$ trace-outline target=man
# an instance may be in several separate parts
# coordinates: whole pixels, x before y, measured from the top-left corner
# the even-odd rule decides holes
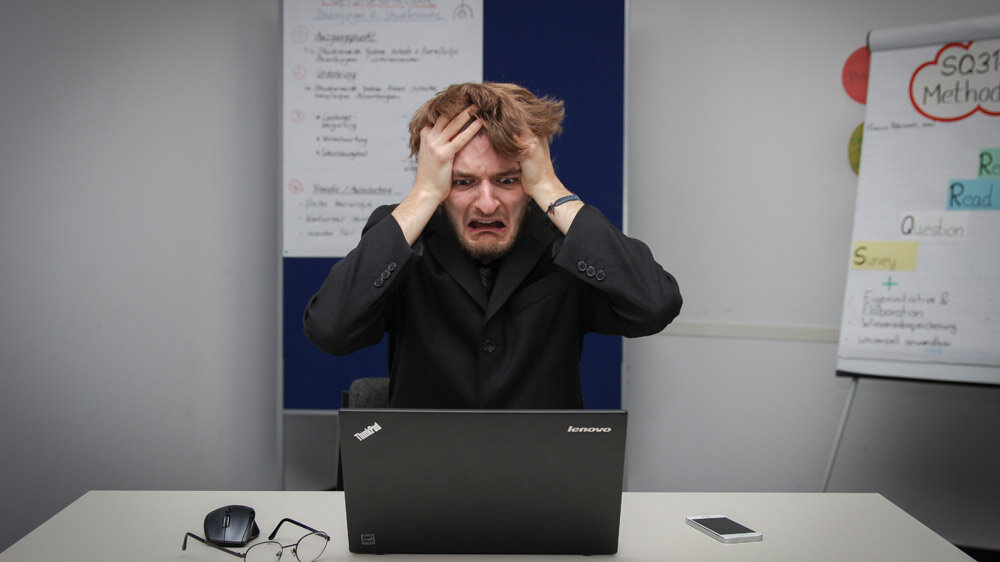
[[[571,193],[554,173],[548,142],[561,131],[563,104],[510,84],[455,84],[431,99],[416,114],[410,124],[412,154],[417,154],[417,170],[411,192],[397,205],[375,209],[364,230],[359,245],[335,266],[305,311],[304,324],[307,337],[326,352],[341,355],[378,343],[387,332],[391,406],[449,408],[583,408],[579,368],[584,333],[596,332],[634,337],[658,333],[680,312],[681,298],[674,278],[662,269],[642,242],[627,237],[596,210]]]

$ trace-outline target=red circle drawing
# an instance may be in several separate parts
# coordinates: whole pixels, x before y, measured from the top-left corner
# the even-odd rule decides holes
[[[299,109],[296,109],[291,112],[290,117],[291,121],[295,123],[301,123],[305,120],[305,115],[303,111]]]
[[[293,179],[288,183],[288,188],[291,193],[298,194],[302,193],[304,190],[302,183],[298,180]]]
[[[300,64],[293,67],[292,72],[293,76],[298,79],[302,79],[306,78],[307,74],[307,69],[302,65]]]
[[[854,51],[845,61],[842,73],[842,80],[845,90],[850,97],[859,103],[865,104],[866,100],[870,59],[870,52],[867,46],[863,46]]]
[[[291,37],[293,42],[297,43],[301,43],[305,42],[308,38],[308,30],[305,25],[301,25],[292,30]]]

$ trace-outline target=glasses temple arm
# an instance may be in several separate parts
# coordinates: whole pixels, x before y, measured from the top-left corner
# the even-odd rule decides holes
[[[311,527],[289,518],[285,518],[280,521],[272,532],[268,537],[268,540],[273,540],[277,533],[283,523],[288,522],[308,530],[314,533],[320,533],[320,531]]]
[[[240,558],[245,558],[245,555],[239,553],[220,546],[212,543],[192,533],[189,532],[185,534],[184,543],[183,541],[182,550],[186,550],[188,536],[206,545]]]

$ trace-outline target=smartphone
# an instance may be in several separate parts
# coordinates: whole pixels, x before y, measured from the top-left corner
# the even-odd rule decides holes
[[[691,516],[686,518],[688,524],[697,529],[723,543],[735,543],[761,541],[763,535],[722,515],[702,515],[700,516]]]

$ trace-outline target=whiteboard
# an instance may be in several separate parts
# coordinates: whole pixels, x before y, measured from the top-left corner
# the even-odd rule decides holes
[[[434,2],[445,15],[451,6],[482,22],[482,80],[519,83],[538,95],[550,95],[566,102],[567,114],[564,131],[550,147],[562,181],[621,228],[624,198],[625,49],[626,9],[624,2],[610,2],[599,10],[581,10],[575,0],[499,0],[487,2]],[[387,375],[386,341],[342,357],[328,355],[309,342],[302,329],[302,310],[340,257],[310,257],[285,255],[282,260],[282,404],[288,412],[330,411],[339,408],[341,394],[356,377]],[[580,369],[586,407],[604,409],[621,407],[622,337],[587,333]],[[398,121],[396,154],[406,153],[406,126],[410,116],[429,96],[416,101],[404,120]],[[285,49],[290,49],[288,35],[297,28],[289,23],[304,17],[284,13]],[[286,113],[282,126],[287,137],[293,124]],[[299,80],[287,70],[282,82]],[[285,0],[285,9],[297,9],[292,0]],[[296,157],[285,143],[284,157]],[[360,230],[348,247],[352,250],[360,236]],[[353,1],[369,7],[374,0]],[[412,185],[412,171],[405,180],[407,186]],[[438,37],[430,33],[425,36],[436,41]]]
[[[449,84],[482,80],[483,30],[483,0],[435,0],[423,2],[332,0],[285,0],[283,28],[283,95],[282,250],[285,257],[341,257],[355,247],[369,215],[377,206],[398,202],[410,191],[416,163],[409,153],[408,123],[418,107]]]
[[[838,352],[838,370],[855,374],[1000,384],[1000,115],[1000,18],[985,18],[993,25],[984,31],[981,17],[971,31],[955,21],[942,26],[953,34],[948,39],[922,28],[917,34],[944,40],[930,45],[912,41],[905,47],[886,39],[915,34],[897,30],[871,33],[872,51],[856,209]]]

